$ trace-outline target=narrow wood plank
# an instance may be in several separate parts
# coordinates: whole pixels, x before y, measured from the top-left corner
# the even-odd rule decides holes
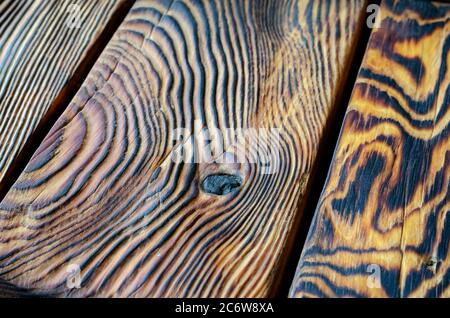
[[[54,1],[38,0],[34,1],[6,0],[0,3],[0,187],[6,187],[3,181],[16,158],[42,119],[57,108],[70,89],[71,81],[77,71],[83,68],[90,51],[95,45],[106,24],[112,19],[117,10],[124,9],[126,0],[114,1],[104,0],[96,1],[70,0]],[[0,189],[2,195],[8,189]]]
[[[56,124],[0,206],[0,279],[32,293],[72,296],[267,296],[277,279],[277,269],[315,157],[324,126],[333,106],[365,9],[363,0],[291,1],[219,1],[138,1],[107,47],[71,104]],[[219,129],[225,134],[225,154],[216,153],[218,160],[236,154],[244,145],[241,139],[234,143],[225,133],[226,128],[280,128],[280,143],[272,142],[271,135],[264,140],[281,155],[270,162],[274,170],[269,173],[250,156],[261,136],[251,140],[249,153],[238,164],[174,162],[173,157],[183,144],[190,151],[191,144],[175,138],[175,129],[183,127],[193,130],[195,122],[200,128]],[[67,289],[68,271],[80,267],[81,289]]]
[[[373,31],[361,70],[360,70],[325,187],[322,193],[290,294],[297,297],[313,296],[412,297],[450,297],[450,265],[449,252],[450,230],[450,56],[450,4],[403,0],[398,1],[383,1],[381,9],[381,27]]]

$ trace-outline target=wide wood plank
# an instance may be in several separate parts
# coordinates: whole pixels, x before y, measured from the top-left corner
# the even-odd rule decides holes
[[[415,297],[450,297],[450,260],[449,256],[450,226],[450,25],[450,4],[403,0],[382,2],[380,28],[373,31],[346,116],[325,187],[322,193],[292,287],[290,295],[300,297],[310,296]]]
[[[12,168],[13,163],[42,119],[58,108],[65,97],[71,91],[72,79],[77,76],[76,72],[83,69],[102,31],[119,10],[125,9],[125,0],[116,1],[104,0],[97,1],[69,0],[48,1],[44,0],[4,0],[0,4],[0,196],[4,196],[9,179],[8,169]]]
[[[267,296],[278,279],[278,270],[326,122],[333,109],[365,11],[364,0],[288,1],[138,1],[103,53],[77,95],[53,128],[0,206],[0,279],[32,294],[76,296]],[[186,128],[193,132],[195,127],[217,129],[224,133],[225,153],[215,152],[212,161],[175,163],[175,158],[182,145],[189,152],[194,147],[188,141],[176,139],[176,128]],[[275,134],[250,136],[250,143],[229,137],[227,127],[235,131],[241,128],[267,129]],[[256,145],[265,143],[280,156],[269,154],[269,170],[253,157]],[[67,278],[77,266],[80,270],[81,288],[68,289]],[[241,154],[242,148],[250,148],[237,163],[220,161]]]

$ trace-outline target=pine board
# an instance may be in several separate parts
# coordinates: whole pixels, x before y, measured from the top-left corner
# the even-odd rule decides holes
[[[450,4],[400,0],[402,1],[382,1],[380,29],[374,29],[355,86],[326,183],[321,195],[290,293],[291,297],[450,297],[450,264],[449,251],[450,229],[450,77]]]
[[[61,107],[60,103],[73,85],[71,81],[79,70],[83,68],[87,58],[105,26],[114,16],[117,10],[123,9],[126,0],[114,1],[105,0],[95,1],[77,1],[67,0],[55,1],[37,0],[33,1],[13,0],[5,0],[0,3],[0,187],[6,187],[9,169],[15,169],[14,162],[41,121],[52,112]],[[8,189],[0,189],[1,196]]]

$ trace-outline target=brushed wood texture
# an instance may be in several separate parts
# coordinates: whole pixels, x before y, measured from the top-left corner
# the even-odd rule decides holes
[[[56,1],[38,0],[33,1],[7,0],[0,2],[0,184],[17,156],[40,121],[57,104],[74,73],[84,62],[87,52],[95,43],[99,35],[114,13],[125,0],[115,1],[104,0],[96,1],[84,1],[60,0]]]
[[[450,268],[449,251],[450,229],[450,71],[450,4],[403,0],[398,1],[383,1],[381,9],[381,28],[373,30],[345,119],[326,184],[323,190],[291,290],[290,295],[299,297],[312,296],[342,297],[347,296],[376,297],[450,297]]]
[[[0,206],[0,279],[34,294],[76,296],[154,297],[159,296],[267,296],[277,278],[277,270],[317,149],[327,119],[332,109],[365,9],[363,0],[293,1],[221,1],[138,1],[101,56],[77,95],[53,128]],[[280,151],[273,175],[262,173],[262,166],[252,163],[247,156],[241,164],[200,163],[173,163],[172,156],[180,143],[172,142],[175,128],[193,126],[196,119],[203,128],[280,128]],[[68,266],[81,268],[81,289],[67,289]],[[225,156],[242,146],[238,143]]]

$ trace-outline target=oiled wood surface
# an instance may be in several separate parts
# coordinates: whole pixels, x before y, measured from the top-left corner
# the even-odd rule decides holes
[[[80,90],[39,148],[23,173],[0,205],[0,280],[32,294],[70,296],[197,296],[267,296],[277,278],[278,266],[313,163],[326,121],[333,107],[360,27],[365,1],[354,0],[300,1],[138,1],[101,56]],[[196,120],[204,128],[275,128],[280,129],[280,143],[272,143],[270,137],[265,140],[281,154],[270,162],[274,172],[268,173],[248,156],[238,164],[206,163],[174,163],[172,156],[181,142],[174,140],[174,129],[184,127],[192,129]],[[68,289],[68,271],[75,266],[80,268],[81,288]],[[218,154],[219,159],[235,153],[244,145],[225,140],[227,154]],[[251,140],[251,151],[259,140]]]
[[[450,265],[449,252],[450,230],[450,52],[450,4],[403,0],[399,1],[383,1],[381,11],[381,27],[373,31],[346,116],[327,181],[319,202],[291,291],[290,296],[342,297],[346,296],[379,297],[450,297]]]
[[[7,0],[0,2],[0,185],[4,187],[3,180],[14,160],[24,146],[29,137],[48,112],[59,106],[57,101],[64,98],[65,91],[75,72],[83,65],[88,50],[92,48],[103,29],[117,9],[121,7],[123,0],[117,1],[102,0],[98,1],[82,1],[60,0],[56,1],[38,0],[31,1]]]

